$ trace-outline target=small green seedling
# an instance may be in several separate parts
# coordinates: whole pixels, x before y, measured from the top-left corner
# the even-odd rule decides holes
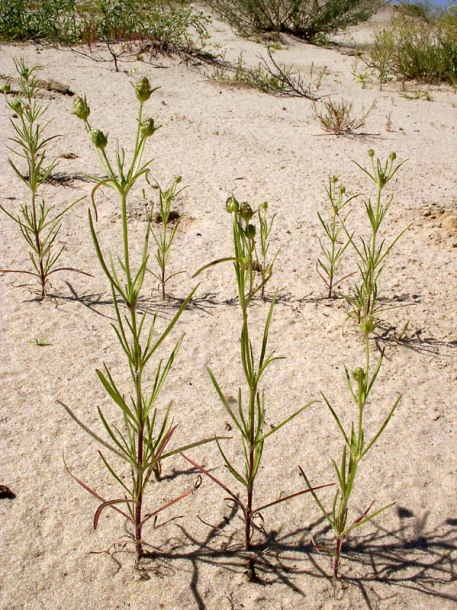
[[[174,240],[181,218],[179,215],[172,225],[172,204],[176,197],[183,191],[185,187],[178,190],[178,186],[181,182],[181,176],[175,177],[171,185],[168,189],[164,190],[158,184],[159,194],[159,203],[157,216],[161,224],[161,229],[153,230],[152,234],[157,246],[155,257],[161,273],[152,272],[153,275],[160,283],[161,294],[164,301],[166,297],[166,283],[181,272],[177,272],[167,275],[167,268],[170,257],[172,244]]]
[[[30,191],[30,201],[21,205],[19,213],[12,213],[0,204],[1,210],[18,225],[29,250],[29,257],[32,264],[32,270],[22,269],[0,269],[1,273],[16,273],[30,275],[39,279],[40,291],[40,298],[44,299],[50,285],[50,279],[53,274],[64,271],[72,271],[89,275],[75,268],[56,266],[66,246],[55,247],[61,226],[61,218],[83,198],[78,199],[56,214],[54,206],[48,206],[45,200],[38,201],[40,188],[50,176],[57,164],[57,160],[47,161],[48,144],[58,136],[46,136],[45,132],[49,123],[41,121],[47,109],[35,101],[37,87],[36,72],[40,69],[37,65],[29,69],[23,60],[14,60],[19,77],[19,95],[12,100],[7,100],[7,105],[17,119],[10,121],[16,134],[12,140],[14,147],[9,148],[15,155],[26,161],[26,171],[9,159],[9,163],[16,175]],[[3,87],[5,95],[9,92]]]
[[[47,341],[47,340],[43,338],[34,338],[33,340],[29,340],[29,343],[36,346],[43,347],[49,346],[52,344],[48,342]]]
[[[346,240],[341,240],[341,236],[344,232],[346,220],[350,213],[349,211],[342,217],[341,215],[342,211],[355,196],[345,198],[346,188],[342,185],[338,184],[338,179],[335,175],[329,178],[329,185],[326,189],[331,207],[331,215],[329,220],[324,220],[323,216],[318,212],[318,217],[325,234],[324,238],[318,238],[323,258],[319,258],[317,262],[317,272],[328,288],[327,298],[332,298],[336,286],[354,274],[350,272],[337,280],[337,272],[344,254],[348,246],[351,242],[352,236],[347,236]]]
[[[373,370],[370,360],[370,335],[375,328],[376,324],[373,318],[367,318],[360,324],[365,340],[365,366],[355,368],[351,374],[345,366],[346,379],[352,400],[356,407],[357,415],[356,422],[352,421],[349,431],[345,430],[336,410],[326,396],[321,394],[336,423],[344,442],[340,463],[332,461],[338,481],[338,489],[334,497],[331,509],[326,508],[314,490],[311,491],[313,497],[322,513],[332,528],[335,538],[333,573],[335,579],[339,578],[340,557],[344,543],[352,531],[370,521],[393,504],[388,505],[371,512],[374,500],[362,514],[351,520],[349,516],[351,495],[355,487],[356,479],[360,463],[377,441],[392,417],[401,399],[401,395],[397,398],[383,422],[369,441],[364,418],[369,405],[369,398],[381,368],[384,356],[383,352]],[[307,485],[311,487],[310,481],[304,471],[300,468]]]
[[[260,243],[255,242],[255,255],[254,268],[260,275],[261,282],[260,295],[263,301],[265,298],[265,288],[273,273],[273,268],[277,258],[281,250],[281,246],[276,252],[271,259],[269,258],[270,242],[270,236],[276,214],[269,219],[268,216],[268,203],[265,202],[258,207],[257,214],[259,223]]]

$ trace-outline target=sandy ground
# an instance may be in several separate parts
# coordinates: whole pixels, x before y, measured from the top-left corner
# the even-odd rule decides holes
[[[325,300],[325,287],[316,272],[319,226],[316,212],[328,210],[325,189],[329,175],[339,175],[350,194],[361,193],[351,216],[351,226],[362,234],[367,228],[361,211],[363,198],[374,195],[373,187],[353,161],[366,165],[370,147],[383,159],[393,150],[405,163],[387,191],[395,196],[384,230],[388,240],[410,224],[386,265],[380,288],[384,303],[403,306],[384,313],[377,343],[387,353],[367,418],[367,429],[374,431],[399,393],[404,396],[382,439],[361,465],[352,504],[353,519],[375,498],[377,506],[398,503],[348,540],[342,563],[343,584],[334,592],[331,576],[331,557],[312,545],[329,543],[332,537],[311,497],[304,496],[264,512],[266,539],[259,555],[259,583],[247,583],[243,561],[235,552],[242,539],[242,522],[224,500],[224,493],[207,479],[196,493],[173,508],[162,518],[180,517],[161,527],[145,526],[145,538],[157,555],[138,573],[120,515],[106,510],[95,533],[91,521],[98,502],[77,485],[65,471],[63,456],[73,473],[110,498],[119,492],[102,467],[95,443],[72,421],[57,401],[68,403],[85,423],[101,431],[96,408],[101,405],[108,417],[118,417],[94,373],[106,361],[122,386],[129,375],[111,327],[113,309],[108,285],[96,258],[87,223],[88,198],[65,217],[58,242],[66,246],[64,262],[94,275],[56,274],[48,299],[40,303],[26,276],[1,275],[1,484],[11,487],[17,498],[1,500],[1,607],[5,609],[160,608],[224,610],[297,608],[318,609],[449,609],[455,607],[456,533],[455,391],[456,387],[457,96],[445,87],[430,90],[433,101],[405,99],[397,85],[388,83],[381,92],[374,81],[363,90],[352,74],[354,58],[335,49],[319,48],[288,40],[274,58],[309,74],[310,67],[329,67],[318,95],[343,96],[354,103],[355,114],[376,101],[362,134],[345,137],[326,136],[314,119],[310,100],[275,96],[206,79],[202,72],[170,57],[121,64],[121,71],[72,52],[30,45],[0,47],[0,74],[14,77],[14,56],[43,67],[39,77],[59,81],[90,101],[92,125],[109,132],[111,145],[117,139],[131,152],[136,105],[131,84],[145,74],[159,87],[147,109],[163,125],[148,145],[147,156],[154,159],[152,175],[163,186],[178,174],[188,186],[176,203],[182,217],[170,263],[173,271],[185,271],[170,283],[170,298],[161,303],[154,278],[148,277],[144,304],[158,310],[161,328],[195,283],[191,275],[207,262],[231,254],[231,221],[223,206],[230,192],[254,205],[267,201],[276,218],[271,247],[283,246],[268,292],[279,291],[269,345],[285,358],[273,364],[264,382],[268,424],[275,425],[293,410],[326,393],[347,423],[353,415],[343,372],[363,363],[362,339],[342,299]],[[240,324],[232,266],[224,264],[202,275],[197,294],[175,330],[174,340],[185,332],[185,339],[160,400],[161,410],[172,398],[177,444],[215,434],[227,434],[227,417],[205,369],[210,365],[226,393],[235,395],[241,379],[238,348]],[[330,458],[338,459],[342,445],[330,413],[321,400],[267,443],[256,489],[261,504],[302,488],[298,464],[319,484],[335,481]],[[81,122],[71,114],[73,98],[54,92],[43,92],[53,133],[62,134],[51,148],[60,161],[56,171],[81,175],[101,172]],[[15,211],[28,196],[8,165],[9,111],[1,103],[0,202],[7,210]],[[148,507],[165,502],[191,487],[197,476],[180,457],[164,464],[165,481],[149,490]],[[99,202],[98,232],[104,248],[115,253],[122,237],[118,204],[108,191]],[[1,268],[28,268],[28,257],[16,226],[1,214]],[[217,21],[212,34],[233,61],[242,52],[246,63],[256,64],[263,45],[241,39]],[[58,208],[90,192],[90,184],[76,179],[71,186],[46,185],[42,195]],[[132,194],[130,226],[134,257],[139,253],[146,224],[140,193]],[[194,449],[193,457],[229,483],[216,447]],[[268,305],[257,300],[251,314],[258,339]],[[344,34],[345,42],[368,40],[372,25]],[[394,339],[409,319],[404,341]],[[352,253],[342,270],[355,270]],[[333,492],[322,493],[330,503]]]

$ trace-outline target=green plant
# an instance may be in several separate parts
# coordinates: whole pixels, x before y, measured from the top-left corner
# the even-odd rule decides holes
[[[354,116],[352,112],[353,107],[353,103],[343,99],[336,101],[329,99],[323,102],[324,108],[321,112],[318,108],[317,104],[314,102],[312,107],[315,120],[321,125],[322,129],[328,133],[335,135],[344,135],[353,134],[355,131],[364,127],[366,120],[371,112],[377,105],[375,100],[366,112],[362,107],[362,116]]]
[[[339,578],[340,557],[344,543],[352,531],[370,521],[393,504],[388,505],[371,512],[374,501],[369,504],[368,508],[355,518],[349,519],[350,499],[355,487],[357,475],[360,463],[377,441],[392,417],[401,399],[401,395],[396,399],[387,416],[369,441],[364,417],[369,406],[369,399],[383,362],[384,353],[382,353],[374,368],[371,364],[370,343],[370,335],[374,330],[376,325],[374,320],[369,317],[362,322],[361,327],[365,341],[365,361],[364,366],[355,368],[351,374],[345,366],[346,379],[352,400],[356,408],[357,416],[351,423],[349,431],[345,430],[343,424],[334,407],[324,393],[322,396],[336,423],[344,442],[340,463],[334,460],[332,462],[338,481],[338,489],[335,495],[330,509],[326,508],[313,489],[311,492],[319,508],[333,530],[335,540],[333,570],[334,577]],[[307,485],[311,487],[310,480],[301,467],[300,469]]]
[[[209,38],[207,25],[211,19],[201,11],[196,11],[192,5],[180,0],[165,2],[158,0],[144,0],[140,3],[133,0],[93,0],[83,3],[72,0],[44,0],[40,2],[25,0],[0,0],[0,39],[8,41],[43,40],[72,47],[80,53],[85,53],[81,48],[75,48],[79,43],[88,44],[91,52],[93,43],[102,41],[106,44],[117,69],[117,63],[121,57],[129,53],[138,53],[136,45],[144,45],[152,52],[163,52],[191,54],[201,52]],[[91,56],[98,61],[106,61],[100,53]],[[116,42],[124,45],[122,49],[115,48]]]
[[[10,41],[19,41],[45,39],[51,42],[58,42],[65,38],[68,41],[76,42],[78,35],[78,28],[76,16],[76,0],[44,0],[40,2],[32,2],[28,0],[0,0],[0,39]]]
[[[157,221],[162,224],[161,229],[151,231],[157,247],[155,256],[160,270],[159,274],[152,272],[153,276],[159,280],[161,289],[162,299],[166,299],[166,283],[181,272],[172,273],[171,275],[167,275],[167,268],[171,252],[171,248],[180,222],[180,216],[174,219],[174,223],[170,231],[170,227],[172,220],[172,211],[171,207],[174,200],[183,189],[176,190],[181,181],[181,176],[175,177],[171,185],[168,189],[164,190],[158,185],[159,193],[159,203],[157,217]]]
[[[257,214],[259,222],[260,244],[255,243],[255,259],[253,263],[255,271],[260,274],[261,284],[260,294],[262,299],[265,300],[265,288],[267,283],[272,276],[273,272],[273,268],[281,249],[280,247],[271,259],[269,259],[270,239],[270,235],[276,214],[269,219],[268,216],[268,203],[264,202],[257,210]]]
[[[0,204],[0,209],[17,224],[29,249],[29,257],[34,270],[0,269],[1,273],[17,273],[31,275],[39,279],[41,299],[45,298],[50,284],[50,278],[55,272],[68,271],[83,272],[71,267],[57,267],[58,262],[66,247],[54,248],[61,226],[61,220],[68,210],[83,198],[78,199],[56,214],[54,206],[48,206],[44,199],[39,203],[40,188],[50,176],[57,164],[57,160],[47,161],[48,144],[58,136],[46,136],[47,122],[41,122],[47,109],[35,101],[36,89],[36,73],[40,67],[28,68],[23,60],[14,60],[19,77],[19,96],[6,103],[18,121],[10,120],[17,137],[11,138],[15,147],[10,149],[14,154],[25,161],[27,167],[26,172],[9,158],[9,163],[15,173],[30,191],[30,201],[21,205],[19,212],[16,216]]]
[[[273,352],[268,353],[268,342],[275,300],[271,302],[263,331],[262,343],[258,355],[256,355],[250,333],[249,309],[254,297],[261,289],[266,280],[257,281],[254,268],[256,227],[253,223],[255,214],[248,203],[240,203],[232,196],[227,202],[227,210],[232,216],[234,255],[208,264],[197,273],[220,262],[227,261],[233,262],[237,283],[239,302],[242,320],[240,341],[242,366],[244,375],[245,391],[239,386],[236,406],[232,406],[230,400],[224,392],[211,369],[207,368],[212,382],[221,401],[231,419],[240,438],[242,447],[241,467],[230,460],[219,441],[217,442],[224,464],[234,479],[241,485],[245,498],[240,500],[240,494],[232,490],[204,468],[184,455],[188,461],[222,488],[241,511],[244,523],[244,545],[247,556],[247,574],[250,581],[256,579],[253,537],[256,516],[259,516],[262,510],[309,491],[303,490],[275,501],[258,506],[255,501],[255,484],[261,463],[265,440],[272,435],[312,404],[311,402],[302,407],[276,426],[265,432],[265,400],[264,393],[260,388],[261,380],[266,370],[277,358]]]
[[[404,99],[413,100],[418,100],[433,101],[433,97],[429,91],[421,90],[423,89],[419,89],[409,93],[402,93],[401,95]]]
[[[381,3],[376,0],[326,0],[319,2],[312,0],[271,0],[267,2],[259,0],[206,0],[206,3],[231,25],[244,35],[250,35],[262,32],[274,32],[291,34],[307,40],[322,40],[326,36],[350,25],[356,24],[367,19],[379,9]]]
[[[452,85],[457,84],[457,6],[449,4],[445,9],[431,9],[424,5],[422,11],[415,10],[412,15],[411,10],[400,10],[394,19],[389,31],[383,31],[376,35],[374,44],[365,60],[368,65],[378,71],[380,83],[384,82],[389,74],[402,81],[404,86],[406,81],[413,80],[428,83],[437,83],[446,82]]]
[[[383,84],[388,81],[391,70],[391,60],[392,56],[395,51],[395,41],[393,31],[385,29],[376,34],[374,42],[369,48],[368,52],[363,57],[363,61],[368,68],[377,72],[379,83],[379,89],[382,90]]]
[[[391,153],[383,165],[379,158],[375,158],[374,150],[370,150],[369,155],[371,159],[371,172],[357,163],[355,164],[372,180],[376,187],[376,200],[374,205],[370,198],[363,203],[370,228],[370,234],[368,238],[360,237],[358,245],[352,235],[348,236],[355,250],[359,260],[358,265],[360,276],[360,282],[355,287],[354,295],[345,297],[352,308],[352,313],[360,324],[365,318],[376,316],[385,309],[379,303],[379,279],[384,267],[386,258],[408,227],[401,231],[387,247],[385,238],[380,239],[380,230],[389,209],[393,201],[393,194],[385,201],[383,197],[383,190],[388,183],[395,175],[404,162],[395,163],[396,153]]]
[[[45,339],[43,338],[34,338],[33,340],[29,340],[29,343],[40,347],[44,347],[52,345]]]
[[[362,89],[366,89],[369,82],[374,72],[371,70],[368,72],[361,72],[358,67],[358,57],[356,57],[352,64],[352,74],[356,80],[360,83]]]
[[[136,549],[137,563],[145,554],[143,544],[143,527],[150,518],[192,493],[193,488],[154,510],[144,514],[145,493],[153,476],[160,478],[162,461],[171,455],[208,441],[208,438],[174,450],[168,450],[168,445],[176,429],[170,418],[171,403],[160,415],[156,404],[184,337],[176,342],[167,359],[156,362],[151,376],[153,380],[152,387],[145,389],[145,376],[152,373],[146,369],[159,348],[168,337],[196,290],[189,294],[164,330],[156,332],[157,312],[148,327],[149,313],[140,311],[139,306],[149,257],[148,252],[150,224],[146,228],[141,261],[135,268],[132,262],[127,214],[127,199],[131,190],[141,178],[146,178],[151,161],[143,163],[142,159],[147,139],[157,131],[153,118],[143,118],[143,107],[153,93],[148,79],[144,77],[134,87],[139,104],[136,132],[132,158],[128,166],[124,149],[117,146],[114,166],[107,155],[108,135],[99,130],[92,129],[88,120],[90,110],[86,100],[78,97],[74,103],[74,115],[83,120],[107,178],[97,180],[91,193],[94,206],[97,193],[101,187],[110,187],[120,199],[122,255],[116,264],[112,256],[109,264],[99,243],[91,211],[89,209],[89,224],[98,259],[111,288],[115,317],[113,328],[117,339],[125,355],[130,373],[130,388],[126,391],[119,386],[107,365],[96,373],[106,393],[119,409],[119,417],[111,424],[99,406],[98,413],[107,437],[107,441],[81,421],[70,407],[60,403],[80,426],[84,430],[112,455],[110,460],[99,450],[99,454],[105,467],[119,486],[122,495],[107,501],[93,489],[70,473],[78,483],[101,502],[94,516],[94,529],[98,524],[100,515],[105,508],[111,508],[121,514],[134,529],[130,534]],[[126,308],[122,312],[120,302]],[[118,461],[114,465],[111,459]]]
[[[329,177],[329,184],[326,190],[331,207],[331,215],[329,220],[325,220],[318,211],[317,215],[325,234],[325,240],[329,242],[327,246],[323,238],[318,238],[319,243],[323,257],[318,259],[317,263],[318,265],[317,270],[319,275],[326,285],[328,289],[327,297],[332,298],[335,287],[354,273],[349,273],[338,279],[336,275],[345,251],[351,242],[352,235],[347,236],[346,240],[341,241],[341,236],[344,232],[345,224],[350,211],[341,219],[341,213],[348,203],[357,196],[345,198],[346,189],[343,185],[339,185],[337,176]]]

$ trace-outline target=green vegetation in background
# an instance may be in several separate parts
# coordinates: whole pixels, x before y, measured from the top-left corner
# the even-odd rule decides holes
[[[99,41],[120,42],[148,41],[160,50],[171,51],[197,49],[203,47],[208,36],[206,28],[209,18],[200,11],[194,11],[193,6],[181,1],[144,0],[140,3],[133,0],[92,0],[85,2],[74,0],[45,0],[41,2],[32,2],[25,0],[0,0],[0,40],[15,42],[38,40],[67,45],[80,43],[91,44]]]
[[[393,78],[404,82],[414,80],[431,84],[448,83],[454,86],[457,84],[457,4],[450,4],[445,8],[434,7],[427,3],[417,3],[410,4],[406,3],[400,5],[390,27],[379,32],[365,59],[366,64],[377,72],[380,85]]]

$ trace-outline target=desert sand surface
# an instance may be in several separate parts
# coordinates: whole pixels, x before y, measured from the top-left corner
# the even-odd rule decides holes
[[[338,175],[349,194],[359,194],[350,217],[351,227],[360,234],[367,232],[362,200],[375,195],[373,185],[353,161],[368,168],[370,148],[383,160],[393,151],[404,164],[385,191],[394,198],[382,233],[388,241],[409,225],[388,259],[380,281],[380,295],[386,306],[398,306],[383,313],[374,351],[385,349],[385,358],[365,422],[373,432],[401,392],[401,403],[381,438],[361,464],[351,506],[354,519],[375,499],[375,506],[397,503],[349,538],[341,562],[342,581],[334,588],[331,556],[318,548],[332,542],[331,533],[309,493],[263,512],[266,537],[259,534],[258,582],[248,583],[241,553],[243,523],[224,499],[225,493],[207,478],[195,493],[167,511],[154,527],[151,519],[143,534],[156,556],[137,569],[121,515],[106,509],[95,532],[92,519],[98,503],[68,475],[64,466],[106,498],[119,493],[97,454],[99,446],[78,427],[57,401],[66,402],[85,423],[103,434],[96,407],[115,420],[120,417],[94,373],[106,363],[126,389],[129,377],[124,356],[111,327],[115,315],[108,283],[96,258],[88,224],[91,184],[77,177],[102,171],[82,123],[72,113],[73,97],[54,91],[41,91],[52,133],[61,134],[50,146],[60,163],[55,170],[76,177],[71,184],[45,184],[42,194],[56,209],[85,196],[64,218],[59,238],[65,264],[93,274],[56,273],[48,298],[41,302],[26,275],[1,274],[1,483],[15,492],[15,499],[1,499],[1,609],[109,609],[246,610],[313,609],[446,610],[456,607],[455,573],[457,528],[456,467],[457,296],[457,95],[450,87],[428,88],[433,101],[406,99],[397,83],[386,83],[381,92],[374,79],[364,90],[353,76],[354,56],[337,48],[321,48],[285,38],[274,59],[306,74],[328,66],[317,96],[350,99],[356,114],[376,103],[362,130],[342,138],[325,134],[314,118],[310,99],[275,96],[205,77],[213,68],[163,56],[113,66],[67,50],[35,45],[0,45],[0,74],[15,78],[14,57],[42,67],[39,78],[58,81],[89,100],[92,126],[109,132],[111,155],[116,139],[131,153],[137,109],[132,84],[145,75],[158,87],[146,109],[163,127],[148,141],[145,159],[152,158],[151,177],[164,187],[178,174],[187,187],[175,202],[182,219],[172,251],[169,268],[183,272],[170,281],[168,298],[162,302],[154,277],[147,276],[144,306],[159,312],[157,325],[162,329],[197,281],[191,276],[206,263],[232,254],[231,220],[224,203],[231,193],[255,207],[266,200],[275,219],[271,249],[282,247],[266,295],[278,291],[269,344],[281,357],[263,378],[268,424],[274,426],[307,402],[317,401],[266,443],[256,494],[263,504],[303,488],[299,464],[317,485],[336,481],[331,459],[340,459],[341,437],[320,392],[324,392],[347,424],[355,417],[343,369],[363,365],[363,340],[343,298],[327,299],[325,286],[316,271],[321,229],[316,212],[329,210],[325,189],[330,175]],[[196,294],[163,348],[164,357],[184,332],[184,341],[159,401],[159,410],[173,400],[174,443],[186,444],[203,437],[228,434],[229,420],[206,371],[209,365],[226,393],[236,396],[242,377],[239,353],[240,314],[232,265],[224,263],[201,274]],[[12,213],[28,195],[9,165],[10,110],[1,102],[0,203]],[[164,481],[150,486],[146,501],[150,507],[169,501],[192,486],[198,474],[179,456],[164,462]],[[119,204],[106,188],[98,201],[97,233],[105,251],[118,255],[121,239]],[[265,46],[240,37],[219,21],[213,20],[210,46],[220,44],[228,60],[236,61],[241,51],[248,66],[257,64]],[[1,214],[1,269],[28,268],[28,255],[17,226]],[[129,215],[133,260],[140,255],[146,222],[141,192],[131,193]],[[232,485],[215,444],[193,449],[192,457]],[[339,36],[346,50],[367,41],[383,21],[375,19]],[[253,338],[259,341],[269,304],[257,299],[252,309]],[[342,273],[356,270],[353,252],[342,266]],[[341,284],[341,292],[350,291],[352,278]],[[322,491],[322,498],[331,503],[333,491]],[[409,320],[404,338],[397,339]]]

